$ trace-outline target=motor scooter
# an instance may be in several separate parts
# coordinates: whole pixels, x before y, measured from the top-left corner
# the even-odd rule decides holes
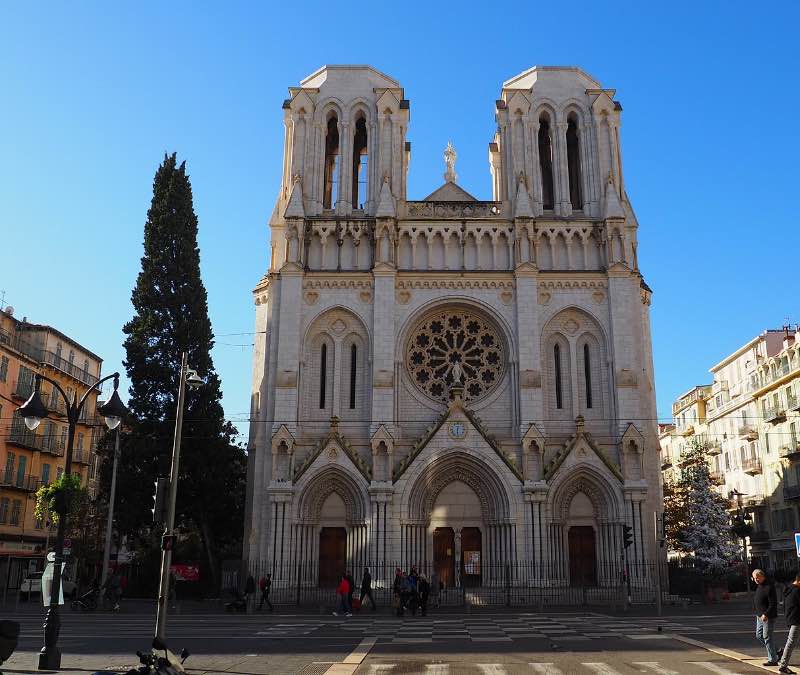
[[[156,637],[152,643],[152,652],[144,653],[140,651],[136,652],[141,664],[138,668],[129,669],[124,675],[179,675],[185,672],[183,664],[190,655],[186,649],[182,650],[179,656],[170,651],[164,642]],[[112,671],[95,671],[94,675],[122,675]],[[163,656],[159,653],[163,651]]]

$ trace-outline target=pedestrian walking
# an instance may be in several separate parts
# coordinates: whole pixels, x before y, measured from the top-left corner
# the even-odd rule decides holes
[[[259,581],[259,587],[261,594],[258,610],[260,611],[265,603],[266,603],[270,611],[275,610],[269,599],[269,596],[271,588],[271,573],[267,573],[266,577],[261,577]]]
[[[360,601],[363,607],[365,597],[370,599],[372,610],[375,611],[376,607],[372,591],[372,579],[369,568],[365,568],[361,583]]]
[[[800,635],[800,573],[798,573],[792,583],[788,588],[784,600],[785,614],[789,631],[786,642],[780,655],[779,666],[779,672],[788,674],[795,673],[789,667],[789,662],[797,640]]]
[[[431,576],[430,583],[430,602],[435,609],[438,609],[440,605],[441,583],[438,573],[434,571]]]
[[[418,579],[417,586],[419,598],[419,603],[422,616],[426,616],[430,590],[430,584],[424,574],[420,574]]]
[[[349,569],[345,574],[349,587],[347,597],[347,611],[352,614],[353,608],[353,595],[355,591],[355,581]]]
[[[769,666],[778,665],[779,655],[774,647],[773,635],[777,614],[777,599],[775,587],[772,581],[768,579],[764,571],[756,568],[752,573],[752,577],[757,586],[754,594],[753,605],[756,616],[756,637],[766,648],[768,660],[762,665]]]
[[[400,568],[396,568],[395,576],[392,587],[393,595],[393,604],[396,610],[398,616],[403,616],[402,588],[403,584],[403,576]]]
[[[336,609],[333,613],[334,616],[339,616],[340,611],[346,616],[350,616],[352,615],[348,608],[347,599],[350,592],[350,586],[345,574],[342,574],[337,589],[337,605]]]

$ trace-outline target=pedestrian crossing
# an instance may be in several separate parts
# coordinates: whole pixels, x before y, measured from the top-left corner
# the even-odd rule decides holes
[[[660,662],[646,661],[623,664],[592,661],[571,663],[540,662],[530,663],[443,663],[421,664],[416,668],[407,663],[371,663],[356,671],[360,675],[418,675],[497,675],[628,675],[632,673],[642,673],[658,675],[698,675],[712,673],[719,675],[739,675],[756,672],[743,665],[732,665],[728,662],[706,661],[694,661],[677,664],[662,665]]]

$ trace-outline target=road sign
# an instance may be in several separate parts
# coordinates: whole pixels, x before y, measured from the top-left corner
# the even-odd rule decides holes
[[[794,537],[796,548],[798,558],[800,558],[800,533],[796,533],[795,532]]]

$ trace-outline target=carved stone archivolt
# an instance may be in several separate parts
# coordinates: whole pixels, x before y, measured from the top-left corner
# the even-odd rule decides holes
[[[479,399],[495,389],[501,381],[505,370],[507,357],[504,342],[498,329],[485,318],[467,309],[454,308],[435,311],[420,322],[412,332],[407,347],[406,366],[412,381],[419,390],[434,400],[447,402],[450,388],[454,381],[455,368],[464,387],[464,399],[468,401]]]
[[[324,503],[331,494],[335,493],[344,501],[347,523],[352,524],[363,523],[365,516],[365,508],[361,492],[353,479],[338,468],[329,468],[314,477],[304,491],[301,501],[301,519],[308,523],[319,522]]]

